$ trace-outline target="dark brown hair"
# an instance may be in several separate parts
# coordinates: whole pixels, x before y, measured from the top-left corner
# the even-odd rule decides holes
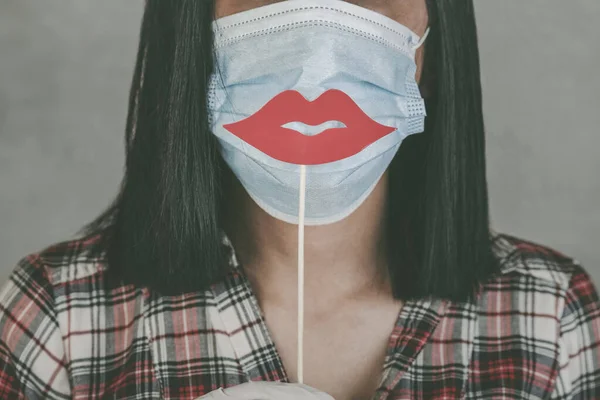
[[[222,222],[228,198],[223,180],[228,171],[219,153],[219,144],[209,128],[207,113],[207,82],[213,70],[214,51],[211,23],[214,18],[214,3],[206,0],[147,0],[143,18],[136,64],[131,89],[126,131],[126,168],[120,192],[109,208],[80,231],[83,235],[100,237],[94,250],[105,259],[111,281],[149,287],[163,294],[173,294],[201,290],[222,277],[226,269],[226,255],[221,242],[223,231]],[[477,34],[472,0],[428,0],[431,32],[425,45],[424,71],[421,82],[428,86],[426,132],[406,138],[389,168],[389,218],[388,222],[389,262],[395,296],[400,299],[434,296],[455,300],[469,300],[498,267],[491,250],[485,159],[485,148]]]

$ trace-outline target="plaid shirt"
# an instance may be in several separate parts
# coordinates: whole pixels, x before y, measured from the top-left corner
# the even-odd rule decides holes
[[[144,288],[128,285],[109,291],[104,290],[104,265],[86,254],[91,242],[72,240],[54,245],[21,260],[0,293],[0,399],[192,399],[223,386],[231,386],[251,380],[287,381],[286,373],[247,279],[232,253],[233,272],[206,292],[164,297]],[[600,306],[597,292],[588,274],[577,262],[550,249],[506,235],[495,234],[494,251],[503,263],[501,273],[491,279],[474,303],[456,303],[440,300],[406,301],[391,336],[380,385],[373,399],[600,399]]]

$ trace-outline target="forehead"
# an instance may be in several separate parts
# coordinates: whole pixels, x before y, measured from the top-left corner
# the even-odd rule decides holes
[[[348,3],[354,4],[377,12],[401,23],[414,31],[418,31],[423,25],[427,26],[427,17],[426,0],[344,0]],[[225,16],[252,9],[286,0],[214,0],[215,4],[216,19]]]

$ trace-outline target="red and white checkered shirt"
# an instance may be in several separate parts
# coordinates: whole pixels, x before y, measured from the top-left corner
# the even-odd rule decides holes
[[[88,256],[90,241],[73,240],[54,245],[22,259],[0,292],[0,399],[193,399],[215,389],[239,384],[251,380],[287,381],[286,373],[244,272],[232,255],[233,270],[225,279],[205,292],[173,296],[160,296],[148,289],[129,285],[108,291],[104,288],[105,264]],[[494,251],[502,263],[501,273],[489,281],[475,303],[457,303],[440,300],[406,301],[391,336],[380,384],[372,399],[600,399],[600,306],[597,291],[588,274],[577,262],[550,249],[506,235],[495,235]]]

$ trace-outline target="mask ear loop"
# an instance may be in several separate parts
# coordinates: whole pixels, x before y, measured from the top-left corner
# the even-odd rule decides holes
[[[298,239],[298,315],[297,350],[297,367],[298,383],[303,383],[303,356],[304,322],[304,229],[305,207],[306,175],[306,166],[301,164],[300,169],[299,206]]]
[[[418,48],[422,46],[430,32],[430,27],[428,27],[424,34],[417,43],[413,46],[413,50],[417,50]]]

